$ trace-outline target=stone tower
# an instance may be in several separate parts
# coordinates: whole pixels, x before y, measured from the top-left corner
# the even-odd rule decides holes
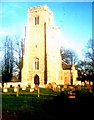
[[[45,5],[44,6],[40,6],[31,8],[28,9],[28,19],[26,35],[25,45],[25,49],[23,61],[22,78],[22,82],[27,82],[31,84],[31,86],[35,85],[36,84],[40,84],[40,86],[44,86],[44,84],[52,83],[54,82],[57,84],[61,84],[63,83],[62,78],[62,68],[61,64],[60,47],[60,33],[58,28],[56,27],[55,27],[53,19],[53,14],[51,10]]]

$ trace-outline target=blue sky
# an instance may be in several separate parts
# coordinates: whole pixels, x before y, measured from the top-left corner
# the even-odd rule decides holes
[[[63,46],[67,48],[71,48],[78,52],[78,55],[81,56],[82,50],[86,44],[89,39],[92,38],[92,2],[34,2],[1,2],[0,5],[0,24],[1,22],[0,33],[2,35],[7,35],[12,36],[10,35],[22,34],[23,36],[24,30],[25,25],[26,27],[27,21],[27,12],[29,7],[32,7],[40,5],[48,5],[49,8],[53,11],[55,24],[60,28],[62,35],[62,45],[60,46]],[[2,23],[1,21],[2,19]]]

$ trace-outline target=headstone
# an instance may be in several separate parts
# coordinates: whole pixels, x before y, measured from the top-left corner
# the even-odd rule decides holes
[[[3,92],[8,92],[7,85],[5,82],[4,85]]]
[[[33,92],[34,90],[34,88],[30,88],[30,92]]]
[[[3,88],[3,92],[8,92],[8,89],[7,88]]]
[[[64,85],[63,88],[66,89],[67,89],[67,85]]]
[[[85,86],[85,82],[81,82],[81,85],[84,86]]]
[[[91,87],[93,84],[93,82],[91,80],[90,83]]]
[[[53,91],[57,91],[56,90],[57,85],[55,83],[53,86]]]
[[[62,87],[61,91],[64,91],[64,87]]]
[[[17,92],[18,88],[19,87],[14,87],[14,92]]]
[[[26,86],[24,86],[26,85],[22,86],[22,90],[26,90]]]
[[[60,86],[58,85],[56,89],[56,91],[60,92]]]

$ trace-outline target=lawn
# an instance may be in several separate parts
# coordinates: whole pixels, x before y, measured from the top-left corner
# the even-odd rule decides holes
[[[60,94],[60,92],[54,92],[50,89],[46,89],[42,88],[40,90],[40,95],[38,98],[37,91],[36,89],[35,91],[31,93],[29,91],[29,87],[27,90],[23,91],[20,88],[19,93],[19,94],[20,95],[16,96],[16,93],[13,92],[13,88],[10,88],[8,91],[8,93],[3,93],[2,96],[2,120],[9,120],[7,119],[12,120],[37,120],[45,118],[45,119],[49,117],[50,116],[46,116],[45,107],[46,103],[49,103],[49,101],[52,101],[56,96]]]
[[[40,95],[38,98],[37,91],[37,90],[31,93],[29,91],[29,87],[27,90],[23,91],[21,89],[19,90],[19,94],[20,95],[16,96],[16,93],[13,92],[13,88],[11,88],[8,93],[3,93],[2,96],[2,120],[60,120],[62,117],[62,120],[63,120],[63,118],[69,119],[71,116],[73,120],[75,118],[74,115],[78,117],[76,118],[80,118],[79,119],[83,117],[84,119],[85,115],[90,118],[93,114],[91,113],[93,113],[92,109],[94,108],[94,94],[82,95],[81,94],[83,93],[80,93],[80,98],[79,96],[75,99],[68,99],[66,95],[62,94],[62,92],[55,92],[50,89],[41,88],[40,91]]]

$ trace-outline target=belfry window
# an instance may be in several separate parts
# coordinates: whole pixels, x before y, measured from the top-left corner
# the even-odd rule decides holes
[[[35,70],[39,70],[39,58],[36,58],[35,61]]]
[[[39,24],[39,16],[38,16],[36,17],[35,18],[35,25]]]

